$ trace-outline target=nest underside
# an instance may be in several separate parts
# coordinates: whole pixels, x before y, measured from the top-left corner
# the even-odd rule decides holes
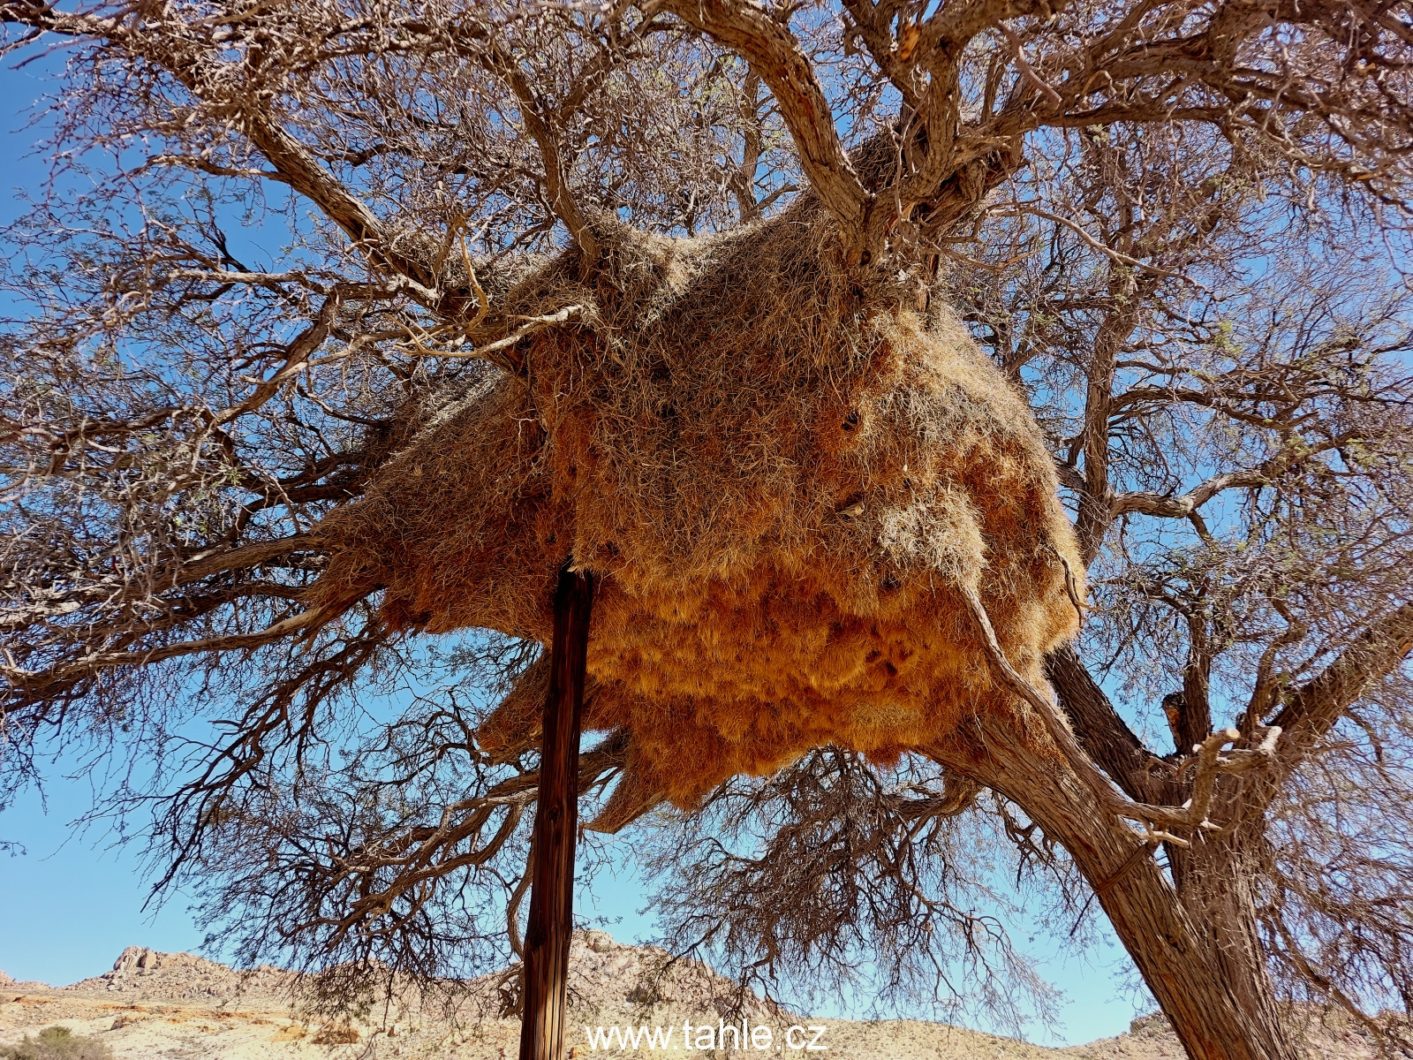
[[[665,798],[685,807],[735,773],[767,774],[814,747],[835,743],[886,761],[907,751],[943,749],[978,714],[1009,713],[1017,731],[1045,739],[1020,702],[998,686],[967,594],[981,599],[1011,665],[1041,687],[1043,656],[1077,630],[1081,564],[1044,440],[1024,400],[945,311],[919,312],[916,289],[862,293],[834,257],[826,232],[806,205],[728,236],[672,241],[605,224],[591,281],[570,251],[512,291],[528,317],[576,306],[570,323],[526,341],[523,368],[462,395],[428,423],[381,469],[360,501],[330,514],[319,530],[330,559],[313,603],[335,611],[378,590],[390,625],[434,632],[481,627],[549,643],[553,584],[566,557],[598,575],[588,666],[587,729],[628,731],[627,769],[600,824],[610,826]],[[518,750],[538,729],[544,664],[531,671],[478,733],[487,750]]]

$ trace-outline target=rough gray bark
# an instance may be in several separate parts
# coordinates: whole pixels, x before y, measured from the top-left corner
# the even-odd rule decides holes
[[[1098,901],[1190,1056],[1197,1060],[1301,1060],[1305,1055],[1281,1021],[1255,932],[1255,916],[1247,881],[1212,880],[1204,902],[1185,901],[1153,857],[1154,848],[1139,839],[1130,826],[1096,809],[1086,788],[1071,773],[1035,762],[1033,754],[1012,743],[994,745],[984,781],[1020,806],[1050,837],[1064,847],[1093,889]]]

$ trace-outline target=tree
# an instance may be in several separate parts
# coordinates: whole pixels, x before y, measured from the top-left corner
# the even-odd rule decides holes
[[[1069,895],[1098,903],[1193,1057],[1298,1056],[1281,1001],[1305,996],[1342,1005],[1391,1042],[1378,1008],[1409,1004],[1407,655],[1413,643],[1408,573],[1410,290],[1406,274],[1413,28],[1406,5],[1337,3],[866,3],[778,6],[709,0],[608,4],[120,3],[76,11],[13,0],[2,5],[11,56],[62,55],[64,93],[50,102],[52,178],[10,232],[4,397],[5,783],[32,779],[48,741],[87,737],[140,750],[159,766],[152,790],[116,792],[115,808],[156,797],[164,884],[187,872],[204,882],[212,911],[246,910],[244,952],[364,959],[433,976],[487,951],[502,905],[517,949],[527,815],[537,781],[530,755],[491,757],[475,739],[485,705],[467,689],[517,696],[533,685],[537,645],[509,638],[410,639],[391,627],[372,587],[333,620],[305,603],[326,562],[314,525],[359,497],[392,455],[451,402],[523,367],[523,350],[579,322],[566,304],[523,305],[516,294],[547,260],[573,261],[585,286],[605,279],[609,227],[673,235],[732,230],[801,202],[825,219],[835,282],[872,308],[951,303],[1031,403],[1051,443],[1094,596],[1082,639],[1046,665],[1060,710],[992,645],[996,677],[1048,728],[1047,755],[978,714],[970,723],[984,756],[911,756],[892,767],[822,748],[769,780],[728,780],[696,812],[647,833],[678,939],[740,958],[748,973],[841,968],[862,945],[878,950],[899,987],[919,982],[959,933],[974,960],[1009,959],[995,925],[969,914],[963,835],[986,834]],[[624,766],[624,740],[612,735],[583,755],[580,790],[598,798]],[[391,722],[358,710],[400,685],[418,696]],[[238,712],[212,736],[189,725],[215,702]]]

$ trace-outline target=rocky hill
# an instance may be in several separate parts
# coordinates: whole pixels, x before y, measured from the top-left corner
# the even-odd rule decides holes
[[[360,1019],[329,1023],[291,1003],[292,975],[269,966],[242,972],[200,957],[131,947],[121,953],[110,971],[62,988],[15,980],[0,971],[0,1047],[45,1027],[58,1025],[105,1041],[119,1060],[295,1060],[299,1058],[403,1057],[496,1060],[515,1056],[519,1023],[500,1014],[514,1002],[514,978],[502,973],[462,984],[450,1012],[444,1000],[422,999],[412,991]],[[1129,1034],[1067,1049],[1053,1049],[940,1024],[918,1021],[855,1022],[800,1018],[751,997],[739,998],[732,985],[698,962],[676,961],[652,947],[620,945],[599,931],[577,935],[572,953],[570,989],[575,1060],[595,1055],[625,1057],[802,1056],[825,1049],[833,1060],[1062,1060],[1180,1060],[1183,1052],[1160,1016],[1136,1021]],[[1311,1032],[1319,1056],[1357,1060],[1376,1056],[1366,1037],[1344,1021],[1332,1019]]]

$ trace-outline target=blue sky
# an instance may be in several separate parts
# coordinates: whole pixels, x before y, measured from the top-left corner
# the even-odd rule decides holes
[[[100,827],[80,832],[71,823],[90,808],[92,793],[103,781],[82,762],[61,759],[50,767],[44,793],[29,791],[0,813],[0,840],[15,842],[23,853],[0,854],[0,968],[17,977],[64,983],[104,971],[125,945],[144,945],[165,950],[196,950],[203,937],[181,892],[173,893],[159,909],[144,909],[149,887],[136,847],[118,845]],[[1077,957],[1067,952],[1064,925],[1015,925],[1016,934],[1042,962],[1046,974],[1065,994],[1058,1039],[1035,1028],[1032,1037],[1054,1044],[1080,1042],[1124,1031],[1137,1010],[1151,1008],[1120,989],[1129,961],[1110,940]],[[35,188],[46,172],[44,160],[31,155],[37,134],[24,128],[29,103],[54,86],[45,73],[53,64],[41,63],[19,70],[0,70],[0,89],[6,101],[0,133],[0,189]],[[580,913],[603,921],[621,941],[649,938],[655,930],[649,900],[631,863],[616,875],[603,874],[578,901]],[[18,207],[9,194],[0,197],[0,224],[13,218]]]

